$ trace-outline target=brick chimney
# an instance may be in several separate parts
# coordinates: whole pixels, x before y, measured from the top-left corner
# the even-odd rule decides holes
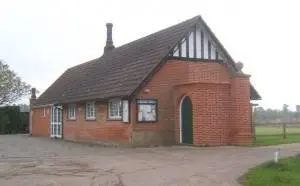
[[[107,35],[106,46],[104,48],[104,53],[109,52],[107,51],[111,51],[115,48],[113,44],[112,35],[112,29],[113,25],[112,23],[108,23],[106,24],[107,30]]]
[[[31,91],[30,104],[31,107],[35,102],[36,100],[36,88],[32,88]]]

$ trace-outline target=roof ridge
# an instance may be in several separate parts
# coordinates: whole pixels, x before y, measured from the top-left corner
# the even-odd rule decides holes
[[[197,20],[197,19],[201,19],[201,17],[202,16],[198,15],[194,17],[186,20],[174,25],[169,26],[165,28],[150,34],[137,39],[130,42],[124,44],[115,48],[112,52],[116,49],[119,49],[126,46],[138,41],[145,39],[151,36],[155,35],[160,32],[163,32],[164,31],[180,25],[186,22],[188,22],[194,19]]]
[[[164,32],[164,31],[180,25],[186,22],[188,22],[194,19],[196,20],[201,19],[202,19],[201,15],[198,15],[194,17],[181,22],[174,25],[172,25],[160,30],[145,36],[129,42],[114,48],[111,52],[110,52],[105,55],[110,55],[114,53],[114,52],[123,48],[131,45],[135,43],[136,42],[146,39],[160,32]],[[82,65],[94,62],[98,62],[105,54],[103,53],[100,57],[84,62],[81,63],[77,65],[73,66],[67,69],[72,69],[76,67],[78,67]]]
[[[68,68],[67,70],[72,69],[76,67],[78,67],[82,65],[94,62],[96,62],[103,56],[97,58],[84,62],[83,62],[74,66]]]

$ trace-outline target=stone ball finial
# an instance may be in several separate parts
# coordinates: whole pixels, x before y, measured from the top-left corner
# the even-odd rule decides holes
[[[236,63],[236,67],[239,73],[240,71],[241,73],[241,69],[242,70],[244,66],[242,62],[238,62]]]

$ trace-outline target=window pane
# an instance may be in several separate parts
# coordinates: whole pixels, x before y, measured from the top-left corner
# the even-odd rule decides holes
[[[112,119],[119,119],[121,118],[122,104],[121,100],[119,99],[113,99],[111,100],[110,100],[108,105],[109,107],[109,118]]]
[[[59,108],[57,108],[57,122],[61,122],[61,112]]]
[[[86,119],[95,119],[95,103],[91,102],[92,103],[86,103]]]
[[[54,124],[53,134],[56,135],[57,133],[57,126],[58,125]]]
[[[61,127],[60,126],[62,125],[57,125],[57,135],[61,135]]]
[[[70,109],[70,118],[74,118],[74,114],[73,111],[74,113],[74,108],[72,106]]]
[[[92,109],[92,113],[91,117],[95,117],[95,106],[93,104]]]
[[[58,108],[54,107],[54,115],[53,113],[54,117],[54,122],[57,122],[57,109]]]
[[[88,105],[86,103],[85,114],[87,118],[88,116]]]
[[[93,105],[89,104],[88,109],[89,113],[88,111],[88,116],[91,117],[92,115],[92,106]]]
[[[76,112],[75,114],[76,110],[76,104],[69,104],[68,107],[68,118],[71,119],[75,119],[76,117]]]

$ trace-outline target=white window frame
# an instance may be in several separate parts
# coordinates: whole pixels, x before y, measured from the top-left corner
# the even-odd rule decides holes
[[[76,104],[68,104],[68,114],[67,112],[68,116],[68,120],[76,120],[76,107],[77,109]]]
[[[120,99],[110,99],[108,103],[108,119],[113,120],[121,120],[122,118],[122,100]],[[112,109],[116,109],[116,110],[112,112]]]
[[[95,103],[94,101],[92,102],[87,102],[85,106],[85,119],[88,120],[96,120],[96,112]]]
[[[137,102],[137,114],[138,112],[137,118],[137,122],[140,123],[148,123],[146,122],[150,123],[157,122],[158,120],[158,103],[156,99],[140,99],[136,100]],[[154,106],[155,108],[154,112],[155,116],[153,119],[147,120],[145,119],[141,119],[141,117],[144,118],[146,117],[142,115],[146,114],[141,111],[141,107],[144,107],[142,106]],[[152,109],[151,111],[147,111],[145,112],[149,112],[149,113],[153,111]],[[147,107],[143,108],[145,109]]]

